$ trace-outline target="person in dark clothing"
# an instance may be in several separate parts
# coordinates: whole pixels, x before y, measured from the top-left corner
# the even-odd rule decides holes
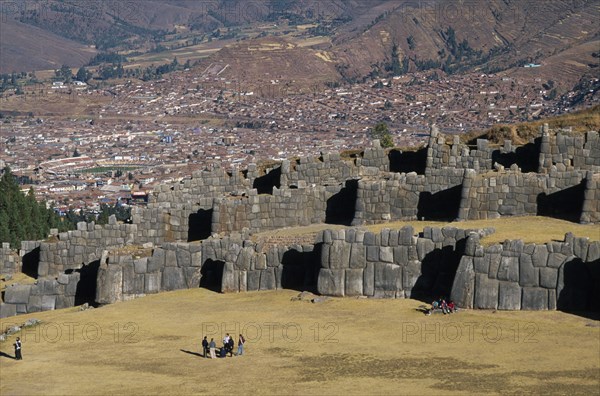
[[[207,336],[204,336],[203,340],[202,341],[203,353],[203,357],[206,358],[209,350],[209,344],[207,340]]]
[[[227,348],[231,358],[233,356],[234,342],[233,337],[230,337],[228,341],[228,343]]]
[[[19,337],[17,337],[15,343],[14,342],[15,352],[15,359],[18,360],[22,360],[21,347],[21,342]]]

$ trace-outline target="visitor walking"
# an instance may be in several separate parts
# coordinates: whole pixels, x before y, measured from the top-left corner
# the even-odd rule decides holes
[[[238,345],[237,356],[239,356],[243,355],[243,348],[245,341],[245,340],[242,334],[239,334]]]

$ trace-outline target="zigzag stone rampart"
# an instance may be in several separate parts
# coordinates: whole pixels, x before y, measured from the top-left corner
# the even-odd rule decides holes
[[[439,272],[443,262],[460,255],[466,240],[461,231],[427,231],[395,245],[396,237],[409,231],[390,231],[372,236],[354,229],[322,233],[314,244],[293,246],[273,245],[266,252],[248,237],[256,232],[323,222],[360,225],[407,219],[485,219],[505,216],[544,215],[588,223],[600,223],[600,137],[595,130],[580,135],[565,131],[551,132],[545,125],[539,136],[521,147],[506,141],[500,147],[480,138],[473,147],[463,143],[455,136],[451,143],[433,127],[428,146],[417,151],[384,151],[376,140],[372,146],[345,159],[338,153],[280,161],[263,167],[252,164],[245,170],[235,169],[229,172],[217,165],[195,173],[190,178],[157,187],[151,195],[147,208],[134,208],[130,224],[117,224],[114,216],[106,226],[80,223],[77,230],[59,234],[49,240],[26,243],[18,253],[4,247],[0,251],[3,274],[34,267],[42,285],[56,281],[58,286],[23,286],[6,293],[11,298],[0,305],[0,316],[75,304],[72,282],[80,292],[92,283],[97,286],[96,300],[101,304],[161,291],[197,286],[208,279],[201,270],[221,264],[222,279],[214,288],[223,291],[244,291],[296,287],[315,287],[325,294],[382,297],[414,296],[414,291],[434,293],[442,289],[431,286],[452,283],[447,272]],[[519,285],[521,303],[502,306],[507,309],[532,306],[553,309],[553,292],[558,306],[562,290],[533,285]],[[454,278],[454,291],[470,289],[470,280],[456,284],[459,275],[471,279],[468,257],[480,257],[464,253],[465,263]],[[138,257],[118,249],[128,245],[143,245],[153,253],[147,257]],[[474,269],[472,293],[483,296],[486,280]],[[473,294],[473,305],[479,307],[489,306],[492,297],[477,297]],[[497,278],[498,296],[516,285],[505,285],[509,280]],[[596,265],[597,259],[575,256],[589,265]],[[530,298],[542,294],[548,298],[546,304],[538,303],[542,297]],[[550,270],[539,270],[539,284],[543,273],[551,277]],[[470,306],[469,297],[462,296],[463,306]],[[582,307],[580,303],[567,303],[567,307]],[[421,287],[418,278],[432,287]],[[37,301],[40,295],[54,296]],[[541,287],[547,291],[526,289]]]

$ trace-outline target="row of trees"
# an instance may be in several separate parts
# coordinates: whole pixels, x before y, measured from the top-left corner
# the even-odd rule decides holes
[[[101,204],[99,213],[87,213],[82,210],[79,214],[70,209],[64,217],[59,216],[53,208],[47,206],[45,201],[37,202],[33,187],[25,195],[22,191],[15,176],[7,166],[2,172],[0,179],[0,242],[9,242],[12,248],[16,249],[20,247],[20,242],[24,240],[41,240],[47,237],[51,228],[55,228],[62,232],[74,229],[79,221],[90,222],[94,221],[98,224],[107,224],[110,216],[114,214],[119,221],[129,221],[131,214],[131,209],[120,205]]]
[[[32,188],[26,195],[22,193],[15,177],[7,166],[0,179],[0,242],[9,242],[13,248],[19,248],[21,240],[38,240],[46,238],[49,232],[50,228],[58,228],[61,232],[73,228],[70,224],[62,221],[52,208],[47,208],[46,202],[37,202]]]

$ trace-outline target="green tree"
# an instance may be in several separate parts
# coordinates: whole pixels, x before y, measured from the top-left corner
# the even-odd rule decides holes
[[[58,227],[61,223],[59,216],[55,213],[53,209],[47,209],[45,202],[37,202],[33,188],[30,189],[26,195],[22,193],[16,179],[9,168],[7,166],[3,171],[0,180],[0,242],[9,242],[14,249],[20,247],[20,242],[24,240],[39,240],[45,238],[48,234],[50,228],[58,228],[62,231],[66,231],[65,226]]]
[[[67,83],[71,82],[72,78],[72,74],[71,70],[69,66],[65,64],[63,64],[57,73],[57,76],[63,79],[63,81]]]
[[[84,66],[80,67],[76,75],[76,79],[79,81],[86,82],[91,78],[91,73],[86,70]]]
[[[373,127],[370,134],[372,139],[379,139],[382,147],[385,148],[389,148],[394,147],[394,144],[392,136],[386,123],[380,122]]]

